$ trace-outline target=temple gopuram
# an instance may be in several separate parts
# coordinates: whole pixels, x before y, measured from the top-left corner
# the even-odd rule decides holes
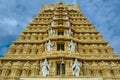
[[[0,80],[120,80],[120,58],[114,53],[113,49],[109,44],[108,42],[104,40],[102,36],[88,20],[83,14],[81,10],[80,9],[79,5],[70,5],[60,2],[56,4],[52,4],[48,6],[44,5],[38,14],[33,20],[20,35],[18,39],[12,43],[4,57],[0,59]]]

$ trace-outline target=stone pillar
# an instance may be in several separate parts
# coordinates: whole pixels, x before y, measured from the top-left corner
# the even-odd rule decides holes
[[[56,73],[56,61],[50,61],[50,76],[55,77]]]
[[[69,76],[73,76],[72,71],[73,73],[72,67],[73,61],[71,59],[69,62],[69,68],[68,66],[69,70]]]
[[[66,60],[68,61],[65,61],[65,74],[66,76],[70,76],[70,64],[69,66],[70,61]]]
[[[42,63],[42,60],[39,61],[40,63],[39,75],[42,76],[42,70],[41,72],[42,66],[41,67]]]
[[[84,62],[83,65],[83,72],[86,77],[90,77],[91,75],[91,66],[86,62]]]

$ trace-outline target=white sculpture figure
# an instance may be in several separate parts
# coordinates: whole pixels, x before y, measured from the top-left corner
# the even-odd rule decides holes
[[[52,21],[51,26],[53,27],[55,23],[56,22]]]
[[[70,22],[68,20],[66,23],[67,26],[70,26]]]
[[[55,32],[56,31],[52,30],[52,27],[48,32],[50,37],[52,37]]]
[[[66,18],[67,19],[69,19],[67,15]],[[68,22],[67,23],[68,25]]]
[[[56,19],[55,15],[53,18],[54,19]]]
[[[73,35],[73,33],[70,28],[67,32],[69,37]]]
[[[81,68],[82,64],[80,64],[77,60],[76,58],[72,66],[73,72],[73,76],[77,76],[75,77],[79,76],[80,72],[80,66]]]
[[[70,45],[69,43],[70,51],[71,52],[75,52],[76,44],[77,43],[74,43],[71,39]]]
[[[64,12],[64,14],[67,14],[67,12]]]
[[[46,42],[47,50],[49,53],[52,49],[53,44],[52,44],[50,40],[49,41],[47,44]]]
[[[45,76],[49,75],[49,72],[50,66],[46,58],[42,64],[41,63],[42,71],[42,75]]]

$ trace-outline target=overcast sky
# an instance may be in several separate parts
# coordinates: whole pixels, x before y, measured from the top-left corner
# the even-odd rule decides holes
[[[0,57],[3,57],[4,54],[7,53],[8,48],[12,43],[12,42],[16,40],[20,34],[38,13],[42,7],[43,4],[49,5],[51,4],[55,4],[61,1],[67,4],[73,4],[71,5],[78,4],[79,4],[81,10],[84,14],[95,27],[102,35],[107,42],[113,47],[115,53],[119,55],[120,55],[120,0],[0,0]]]

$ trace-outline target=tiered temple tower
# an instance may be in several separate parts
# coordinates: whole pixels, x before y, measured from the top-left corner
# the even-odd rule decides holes
[[[61,2],[55,5],[46,6],[44,5],[42,9],[38,15],[35,18],[20,35],[18,40],[17,40],[10,46],[7,54],[5,54],[4,58],[0,59],[0,80],[45,80],[63,80],[61,79],[68,80],[120,80],[120,58],[113,52],[113,48],[106,42],[100,34],[88,20],[83,14],[79,8],[79,5],[67,5]]]

